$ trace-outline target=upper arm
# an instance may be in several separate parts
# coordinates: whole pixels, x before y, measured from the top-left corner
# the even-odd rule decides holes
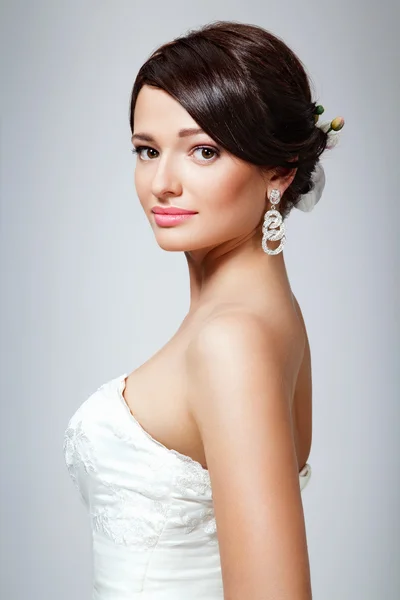
[[[273,331],[269,331],[256,320],[247,316],[223,315],[205,326],[187,350],[190,408],[200,431],[211,481],[220,552],[225,600],[241,600],[247,597],[256,600],[310,600],[311,589],[306,535],[290,409],[293,386],[291,371],[296,370],[293,349],[289,340]]]

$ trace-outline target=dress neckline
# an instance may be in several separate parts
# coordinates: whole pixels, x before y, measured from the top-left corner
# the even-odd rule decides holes
[[[153,437],[147,432],[133,414],[125,399],[123,393],[126,387],[126,380],[128,376],[128,373],[124,373],[117,378],[117,394],[131,420],[140,431],[153,443],[164,449],[166,452],[176,456],[185,462],[193,465],[202,472],[209,478],[209,471],[199,462],[187,455],[181,453],[176,450],[169,448]],[[311,467],[309,463],[306,463],[299,473],[300,479],[308,479],[311,474]]]
[[[209,471],[199,462],[187,455],[181,453],[176,450],[169,448],[151,436],[151,434],[147,432],[133,414],[123,394],[126,386],[126,380],[129,374],[125,373],[116,379],[118,384],[117,388],[118,395],[132,421],[139,430],[153,443],[164,449],[166,452],[176,456],[185,462],[195,466],[198,469],[209,477]]]

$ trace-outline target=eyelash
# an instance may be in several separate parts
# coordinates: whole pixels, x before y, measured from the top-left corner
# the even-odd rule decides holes
[[[131,152],[136,155],[139,155],[139,159],[140,158],[140,154],[143,150],[147,150],[149,149],[154,150],[154,149],[148,146],[136,146],[138,147],[132,147]],[[212,151],[217,157],[220,156],[220,151],[216,148],[208,146],[198,146],[193,149],[193,151],[204,149]],[[214,157],[208,160],[200,161],[201,162],[213,162]],[[153,159],[149,159],[149,161],[151,160]]]

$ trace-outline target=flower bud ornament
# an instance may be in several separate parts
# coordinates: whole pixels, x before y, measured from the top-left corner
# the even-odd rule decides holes
[[[314,185],[312,190],[306,194],[302,195],[294,207],[305,212],[308,212],[312,210],[321,197],[325,184],[325,173],[322,165],[318,159],[315,169],[311,177]],[[326,149],[332,149],[338,143],[339,139],[338,131],[342,129],[345,123],[344,118],[339,116],[329,122],[318,123],[320,115],[324,112],[324,107],[321,105],[317,105],[314,112],[316,126],[319,127],[328,134]]]
[[[324,122],[320,124],[317,123],[317,127],[319,127],[328,134],[328,138],[326,148],[331,149],[336,146],[340,138],[337,132],[341,130],[345,124],[344,117],[339,116],[329,122]]]

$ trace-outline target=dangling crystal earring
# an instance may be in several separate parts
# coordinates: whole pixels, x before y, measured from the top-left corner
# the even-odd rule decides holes
[[[274,208],[272,208],[265,213],[264,217],[264,221],[262,229],[263,234],[262,243],[262,247],[265,252],[270,255],[276,255],[282,251],[286,240],[285,233],[285,224],[279,211]],[[273,189],[269,197],[269,200],[274,207],[280,202],[281,196],[279,189]],[[280,244],[276,249],[272,250],[267,247],[267,241],[269,240],[274,241],[281,240]],[[268,229],[270,227],[273,229]]]

